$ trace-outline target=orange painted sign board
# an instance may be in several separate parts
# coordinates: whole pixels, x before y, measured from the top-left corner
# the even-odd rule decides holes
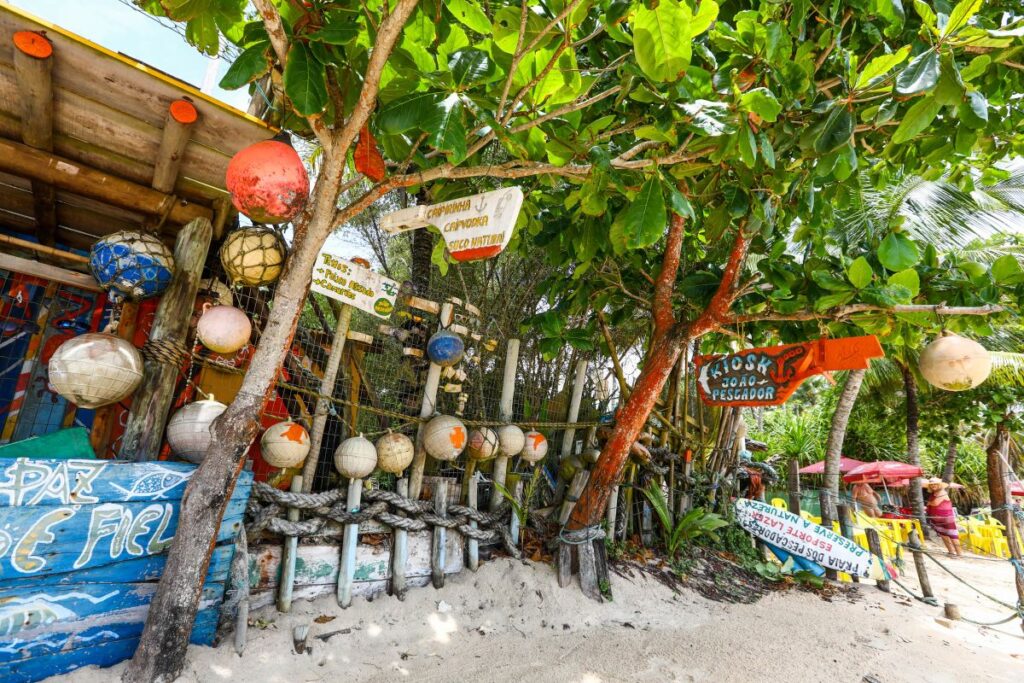
[[[711,405],[749,407],[779,405],[785,402],[808,377],[832,371],[867,369],[870,359],[885,357],[878,339],[873,335],[864,336],[834,339],[821,339],[805,343],[749,349],[732,354],[699,356],[695,360],[698,376],[698,389],[704,402]]]

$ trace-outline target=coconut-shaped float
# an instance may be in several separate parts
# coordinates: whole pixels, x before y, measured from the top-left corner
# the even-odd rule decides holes
[[[463,423],[455,417],[443,415],[438,415],[430,420],[427,424],[424,431],[424,445],[428,454],[437,460],[448,461],[454,460],[460,455],[467,445],[467,432]]]
[[[228,234],[220,248],[219,255],[224,270],[232,284],[256,287],[268,285],[277,281],[283,268],[286,256],[284,245],[274,231],[264,228],[251,227],[235,230]]]
[[[496,456],[499,451],[499,439],[497,433],[493,430],[485,427],[481,427],[470,432],[467,445],[467,453],[470,459],[478,461],[483,461],[488,460]]]
[[[302,211],[308,197],[310,186],[308,175],[300,157],[290,145],[276,140],[269,140],[256,143],[239,151],[229,162],[226,172],[226,185],[234,207],[257,223],[282,223],[290,221]]]
[[[946,334],[930,343],[921,353],[919,363],[920,372],[930,384],[948,391],[963,391],[978,386],[990,375],[992,363],[990,353],[978,342],[953,334]]]
[[[376,467],[378,459],[377,452],[372,442],[360,435],[346,439],[337,448],[334,455],[334,461],[337,471],[348,479],[362,479],[370,475]]]
[[[211,424],[227,409],[226,405],[217,401],[212,396],[208,399],[202,400],[187,404],[174,413],[168,422],[166,432],[167,441],[174,455],[193,463],[200,463],[212,441]]]
[[[92,409],[118,402],[133,393],[143,380],[143,360],[138,350],[129,342],[113,335],[102,333],[89,333],[67,339],[53,354],[48,363],[49,381],[61,396],[79,407]]]
[[[548,442],[545,436],[538,431],[532,430],[525,434],[525,444],[520,455],[522,459],[531,464],[535,464],[544,458],[548,451]]]
[[[163,292],[171,282],[174,268],[173,254],[155,235],[134,231],[119,231],[106,236],[95,242],[91,248],[89,260],[90,269],[100,286],[115,299],[127,298],[131,300],[137,300],[157,295]]]
[[[524,433],[521,428],[513,424],[509,424],[498,427],[497,434],[499,441],[499,448],[502,454],[511,457],[519,454],[523,449],[526,442]]]
[[[460,336],[448,330],[439,330],[429,338],[427,345],[427,354],[432,362],[443,367],[453,366],[461,360],[465,352],[464,342]]]
[[[269,427],[262,436],[260,454],[264,461],[273,467],[282,468],[296,467],[302,464],[310,451],[311,441],[308,432],[302,425],[292,421],[282,421]]]
[[[414,455],[414,444],[408,436],[400,433],[389,432],[377,440],[376,447],[379,469],[394,474],[401,474],[412,462]]]
[[[198,323],[197,330],[197,336],[204,346],[213,351],[220,354],[233,354],[248,343],[252,332],[252,325],[245,313],[236,307],[219,305],[206,308]]]

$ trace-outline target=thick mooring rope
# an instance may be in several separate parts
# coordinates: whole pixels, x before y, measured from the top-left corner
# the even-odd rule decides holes
[[[489,513],[460,505],[448,505],[444,516],[436,514],[433,502],[411,500],[394,492],[379,490],[364,491],[362,497],[366,504],[357,512],[349,511],[346,506],[347,493],[340,489],[308,494],[279,490],[261,482],[256,482],[249,503],[249,513],[253,521],[245,529],[250,538],[265,530],[281,535],[297,537],[329,537],[343,535],[343,527],[327,528],[328,521],[340,524],[361,524],[374,520],[390,528],[400,528],[409,531],[424,531],[436,526],[457,530],[465,536],[483,543],[501,542],[510,555],[517,558],[522,557],[508,529],[512,509],[506,502],[495,512]],[[302,521],[290,521],[283,516],[288,507],[302,510],[314,516]],[[389,508],[404,512],[407,516],[398,515]],[[471,527],[470,521],[477,522],[478,528]]]

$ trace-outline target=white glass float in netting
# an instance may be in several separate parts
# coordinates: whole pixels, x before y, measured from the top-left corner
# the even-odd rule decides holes
[[[113,335],[102,333],[87,333],[67,340],[58,348],[49,361],[48,370],[50,382],[60,395],[72,403],[83,408],[92,409],[118,402],[133,393],[143,380],[143,360],[138,350],[129,342]]]

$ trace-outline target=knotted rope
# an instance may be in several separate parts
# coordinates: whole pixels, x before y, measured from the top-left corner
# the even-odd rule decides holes
[[[143,357],[149,360],[153,360],[162,364],[171,365],[176,367],[180,367],[183,361],[188,354],[187,350],[180,343],[170,340],[150,339],[144,345],[141,350]]]
[[[335,522],[340,525],[365,523],[374,520],[390,528],[399,528],[409,531],[424,531],[436,526],[457,530],[465,536],[483,543],[501,542],[510,555],[518,559],[522,556],[508,529],[512,507],[505,503],[495,512],[489,513],[456,504],[448,505],[444,515],[436,514],[432,501],[413,501],[392,491],[376,490],[364,491],[362,497],[366,504],[354,512],[347,509],[347,493],[339,489],[309,494],[279,490],[261,482],[256,482],[249,502],[250,524],[246,526],[246,533],[251,536],[265,530],[281,535],[297,537],[335,537],[343,535],[343,527],[327,528],[328,522]],[[288,507],[302,510],[313,516],[303,521],[291,521],[282,516]],[[476,521],[479,528],[471,527],[470,521]],[[391,508],[404,513],[409,516],[398,515]]]

